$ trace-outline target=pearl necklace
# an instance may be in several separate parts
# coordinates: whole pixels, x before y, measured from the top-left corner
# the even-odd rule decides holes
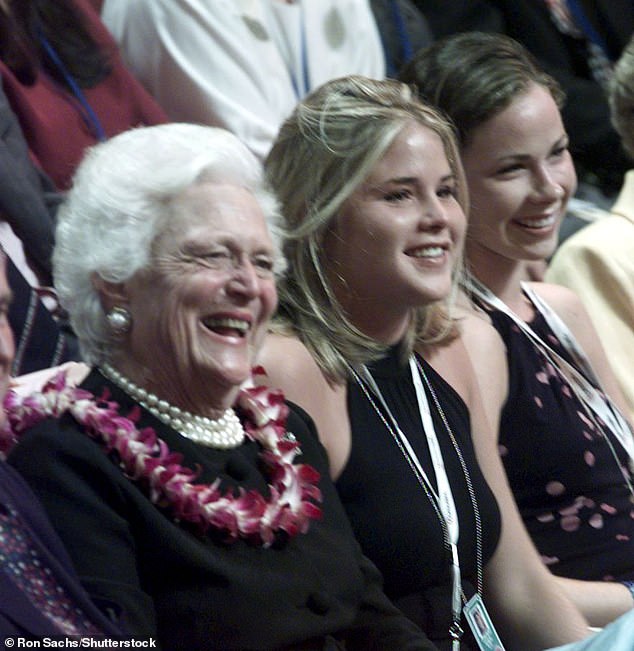
[[[193,442],[208,447],[220,449],[229,449],[237,447],[243,443],[245,435],[243,426],[235,412],[232,408],[227,408],[220,418],[214,419],[194,414],[171,404],[137,385],[107,363],[99,368],[103,374],[159,420]]]
[[[260,447],[257,463],[268,483],[268,497],[247,487],[222,489],[220,477],[208,484],[197,482],[200,472],[181,465],[183,455],[172,451],[151,427],[137,428],[138,409],[133,409],[127,417],[120,414],[124,408],[108,399],[103,387],[99,398],[67,381],[66,373],[61,372],[47,382],[41,391],[24,397],[9,390],[2,403],[8,417],[0,429],[0,458],[4,459],[26,430],[49,418],[59,419],[67,413],[79,424],[81,431],[101,445],[106,453],[116,452],[117,462],[128,479],[138,484],[152,504],[168,510],[176,523],[187,522],[203,534],[211,530],[221,533],[226,544],[241,540],[268,548],[277,541],[307,533],[312,520],[321,519],[320,473],[311,466],[295,462],[301,454],[300,445],[285,428],[289,410],[281,392],[256,385],[253,378],[264,373],[262,367],[255,367],[251,378],[240,387],[236,402],[242,415],[246,436]]]

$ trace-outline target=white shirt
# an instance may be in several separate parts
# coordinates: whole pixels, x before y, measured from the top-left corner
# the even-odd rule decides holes
[[[267,154],[282,121],[289,115],[300,98],[329,79],[354,73],[382,79],[385,75],[385,62],[379,34],[368,0],[298,0],[291,4],[273,0],[104,0],[102,18],[120,45],[124,59],[132,71],[153,95],[173,120],[194,122],[223,127],[235,133],[261,159]]]

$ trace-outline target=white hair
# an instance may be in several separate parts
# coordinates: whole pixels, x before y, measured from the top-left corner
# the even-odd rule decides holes
[[[204,183],[231,183],[249,190],[257,200],[270,225],[277,221],[277,200],[264,181],[260,165],[246,147],[233,135],[223,129],[182,123],[174,123],[132,129],[90,149],[74,175],[73,185],[59,211],[53,262],[54,281],[63,307],[68,311],[71,324],[79,339],[82,354],[88,363],[97,364],[111,356],[113,344],[99,297],[91,279],[94,274],[110,282],[124,282],[149,265],[152,243],[161,233],[174,213],[174,201],[192,186]],[[283,267],[280,253],[277,268]]]

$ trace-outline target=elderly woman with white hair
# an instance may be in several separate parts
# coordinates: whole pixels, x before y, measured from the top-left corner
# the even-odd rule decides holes
[[[132,130],[92,149],[80,167],[60,215],[54,259],[55,280],[86,357],[94,368],[77,389],[58,376],[39,393],[9,405],[10,421],[18,441],[9,460],[25,476],[46,507],[91,597],[120,604],[132,634],[155,639],[163,649],[337,649],[434,649],[430,642],[383,595],[377,570],[360,553],[328,475],[326,455],[305,412],[285,403],[281,394],[252,382],[252,362],[276,304],[275,273],[281,261],[265,220],[277,210],[274,198],[263,186],[259,166],[245,147],[225,131],[201,126],[176,124]]]

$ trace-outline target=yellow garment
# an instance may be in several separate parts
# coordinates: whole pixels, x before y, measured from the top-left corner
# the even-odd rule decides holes
[[[609,214],[579,231],[564,242],[555,255],[546,274],[546,281],[563,285],[575,291],[583,302],[591,317],[628,405],[630,419],[634,418],[634,169],[626,174],[623,187],[617,201]]]

